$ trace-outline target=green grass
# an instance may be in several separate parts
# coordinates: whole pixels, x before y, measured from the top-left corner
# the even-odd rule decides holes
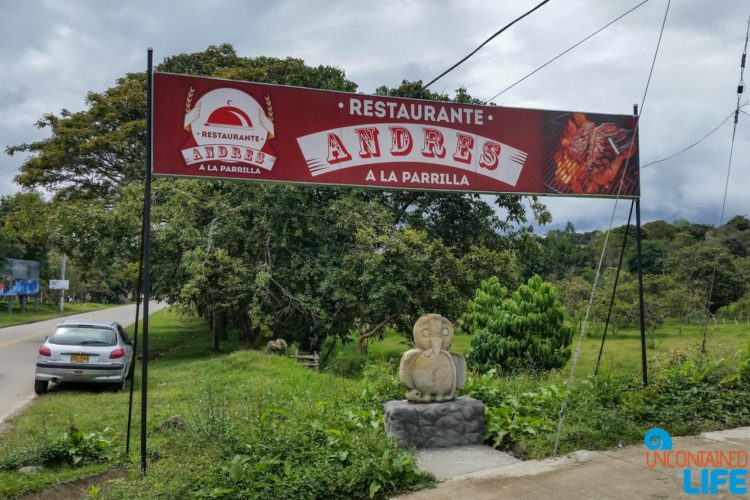
[[[7,308],[7,302],[0,302],[0,328],[4,327],[35,322],[60,317],[104,309],[121,305],[122,304],[76,303],[66,303],[64,307],[64,312],[60,313],[58,305],[46,304],[40,304],[36,312],[33,302],[30,301],[24,313],[20,311],[19,301],[14,300],[12,313],[8,313]]]
[[[641,353],[640,330],[636,327],[619,330],[615,336],[609,331],[605,342],[600,370],[615,374],[637,374],[641,372]],[[647,362],[671,355],[674,351],[687,352],[699,349],[703,339],[703,324],[683,324],[671,319],[654,334],[654,343],[647,335]],[[718,322],[709,324],[706,348],[711,354],[729,357],[750,340],[750,325]],[[411,348],[404,337],[390,329],[384,338],[370,341],[367,346],[366,356],[367,360],[389,360],[397,363],[403,353]],[[576,376],[586,376],[594,372],[601,343],[603,326],[591,324],[581,346],[581,353],[576,369]],[[336,363],[345,368],[339,371],[345,375],[358,374],[355,368],[364,366],[364,361],[356,350],[356,342],[352,341],[345,345],[337,344],[331,356],[332,368],[337,369]],[[454,335],[451,351],[465,354],[471,345],[471,337],[467,335]],[[576,332],[570,349],[575,350],[578,344],[578,335]],[[570,368],[572,357],[565,370]]]
[[[37,400],[28,408],[10,421],[11,430],[0,432],[0,455],[15,449],[26,447],[45,436],[60,436],[72,425],[87,431],[102,431],[109,426],[117,433],[120,443],[124,442],[127,419],[128,392],[113,393],[89,384],[80,386],[72,385],[53,387],[50,392]],[[179,380],[169,375],[172,367],[181,362],[193,360],[197,363],[222,355],[210,351],[207,329],[197,321],[182,321],[176,314],[160,311],[151,316],[150,352],[156,359],[149,364],[150,370],[149,385],[151,389],[149,407],[150,413],[149,422],[157,422],[185,409],[186,391],[195,388],[193,377],[187,377],[182,373],[183,378]],[[72,480],[113,467],[106,464],[96,464],[82,468],[65,467],[27,476],[11,472],[0,472],[0,497],[16,495],[62,481]],[[137,373],[135,396],[133,435],[131,446],[138,450],[139,429],[140,373]],[[151,444],[153,450],[162,444],[157,436]],[[204,383],[209,381],[210,377],[201,376],[197,378]],[[195,341],[200,335],[202,342]],[[128,330],[132,334],[132,325]]]
[[[703,336],[703,324],[682,324],[674,320],[668,320],[663,327],[655,332],[653,345],[648,335],[646,341],[647,362],[670,356],[674,352],[693,352],[700,349]],[[614,374],[624,374],[641,373],[641,353],[640,330],[636,328],[621,329],[615,336],[608,332],[602,356],[601,369]],[[706,347],[707,351],[713,355],[729,357],[750,340],[750,325],[729,323],[718,325],[709,324]],[[576,372],[582,376],[593,373],[601,344],[602,328],[592,328],[584,339]],[[577,335],[572,343],[575,350],[578,340]]]
[[[337,447],[336,456],[353,463],[348,469],[335,460],[336,469],[325,475],[378,473],[379,465],[365,466],[370,459],[367,454],[391,445],[383,438],[382,415],[352,413],[351,403],[363,389],[362,382],[325,373],[317,373],[288,359],[255,351],[239,350],[239,341],[223,341],[223,353],[211,351],[210,331],[203,321],[195,318],[185,319],[170,311],[160,311],[151,316],[148,425],[149,475],[143,480],[138,473],[140,398],[140,374],[137,370],[130,458],[78,468],[68,466],[53,468],[28,476],[12,471],[0,471],[0,498],[14,496],[124,465],[130,469],[129,481],[117,481],[109,495],[120,498],[191,495],[202,485],[224,481],[220,464],[238,452],[277,455],[282,449],[287,462],[296,464],[291,472],[284,466],[290,485],[311,483],[325,487],[326,480],[314,477],[317,460],[329,465],[332,446]],[[103,432],[108,427],[113,428],[118,449],[124,448],[127,416],[128,392],[112,393],[88,385],[68,386],[55,387],[10,421],[11,428],[0,433],[0,464],[5,456],[62,435],[72,425],[86,432]],[[398,488],[398,481],[388,487],[387,473],[384,479],[368,479],[364,486],[357,486],[357,474],[344,482],[366,491],[375,482],[382,481],[382,493]],[[188,423],[184,429],[160,430],[161,423],[179,413]],[[303,438],[312,431],[323,434],[324,442],[311,447]],[[398,453],[385,450],[388,460],[407,468],[413,468],[413,462],[398,462]],[[236,487],[256,488],[263,482],[251,481],[247,486],[237,482]],[[385,463],[379,454],[373,464]],[[291,452],[295,444],[306,448]],[[419,484],[431,484],[428,477]],[[311,453],[325,454],[310,458]]]

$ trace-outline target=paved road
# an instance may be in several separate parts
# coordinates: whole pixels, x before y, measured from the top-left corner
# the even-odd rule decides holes
[[[17,411],[34,398],[33,385],[36,355],[38,348],[60,319],[58,318],[24,325],[19,325],[0,329],[0,424],[6,418]],[[108,320],[116,321],[125,326],[133,324],[135,315],[135,304],[68,316],[65,319],[85,319]],[[165,303],[150,302],[150,312],[155,312],[165,307]]]

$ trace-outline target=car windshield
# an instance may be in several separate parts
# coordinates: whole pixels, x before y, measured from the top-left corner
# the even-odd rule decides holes
[[[80,326],[64,326],[58,327],[49,339],[50,343],[62,345],[96,345],[111,346],[116,344],[116,340],[115,331],[109,328]]]

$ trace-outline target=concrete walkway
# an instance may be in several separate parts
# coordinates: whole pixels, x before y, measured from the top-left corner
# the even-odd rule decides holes
[[[404,500],[471,499],[629,499],[651,498],[658,499],[697,497],[683,493],[683,468],[648,468],[645,461],[646,448],[642,443],[618,449],[602,451],[580,451],[554,459],[518,461],[511,457],[494,455],[489,447],[461,447],[451,460],[449,450],[426,450],[421,453],[418,462],[421,468],[431,471],[439,478],[450,477],[433,488],[397,497]],[[706,433],[693,437],[673,437],[673,449],[690,451],[709,450],[750,450],[750,427]],[[717,495],[699,495],[711,498],[750,498],[748,494],[732,495],[724,485]],[[750,488],[750,472],[745,477],[745,487]],[[692,478],[699,479],[700,473],[693,471]],[[474,453],[474,460],[467,460]],[[692,486],[700,486],[694,480]],[[463,472],[469,468],[474,472]]]

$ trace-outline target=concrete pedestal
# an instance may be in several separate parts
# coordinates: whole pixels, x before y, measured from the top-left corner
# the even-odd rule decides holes
[[[406,400],[390,401],[384,407],[384,418],[386,432],[395,438],[401,447],[426,448],[441,448],[466,445],[481,444],[485,428],[485,405],[480,401],[467,397],[460,397],[452,401],[436,403],[413,403]]]

